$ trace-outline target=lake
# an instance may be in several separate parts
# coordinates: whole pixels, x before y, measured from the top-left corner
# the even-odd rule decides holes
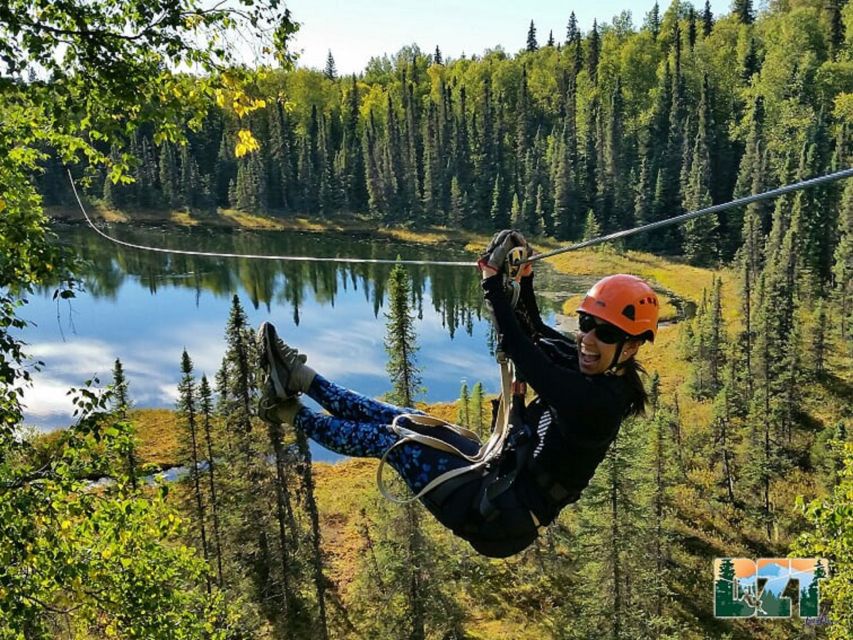
[[[68,389],[94,376],[109,384],[115,357],[121,358],[129,381],[130,396],[135,407],[175,407],[181,352],[186,347],[198,376],[205,372],[212,381],[225,352],[224,330],[233,294],[238,294],[253,327],[266,320],[274,323],[285,340],[309,354],[309,363],[324,376],[373,397],[389,391],[384,344],[389,265],[298,262],[193,257],[145,252],[110,244],[83,225],[60,225],[54,228],[61,241],[73,247],[84,261],[81,273],[84,290],[71,300],[54,300],[51,286],[35,294],[20,314],[35,324],[24,333],[30,356],[46,363],[24,395],[26,423],[43,430],[65,427],[73,420]],[[424,392],[420,399],[433,402],[457,399],[462,382],[483,382],[488,393],[499,389],[498,371],[490,347],[490,323],[483,306],[478,274],[474,268],[427,265],[407,267],[413,283],[413,306]],[[428,260],[474,261],[477,257],[460,250],[412,245],[373,237],[324,234],[165,227],[133,228],[120,224],[110,232],[121,240],[153,246],[225,253]],[[544,316],[552,322],[561,296],[584,291],[594,279],[567,278],[538,265],[537,285]]]

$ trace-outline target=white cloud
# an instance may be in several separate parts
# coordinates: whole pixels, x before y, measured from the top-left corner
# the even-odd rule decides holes
[[[61,379],[41,377],[36,374],[35,386],[24,389],[23,402],[28,417],[43,420],[53,417],[70,416],[73,411],[73,406],[68,392],[71,385]]]

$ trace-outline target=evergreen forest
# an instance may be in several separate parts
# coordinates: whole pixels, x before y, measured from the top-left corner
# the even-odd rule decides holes
[[[77,422],[46,436],[24,427],[21,396],[42,365],[29,357],[22,306],[47,286],[57,299],[72,299],[80,290],[78,257],[55,240],[48,217],[75,207],[65,171],[70,168],[87,202],[101,213],[169,217],[178,212],[203,225],[231,210],[278,221],[306,217],[329,228],[349,218],[388,228],[469,238],[481,249],[494,231],[512,226],[546,248],[639,225],[853,166],[853,5],[845,0],[735,0],[726,15],[682,1],[598,20],[585,32],[567,8],[566,29],[541,43],[532,21],[522,51],[491,50],[456,59],[413,45],[371,60],[361,74],[339,77],[331,50],[324,70],[299,68],[288,49],[298,18],[277,2],[235,1],[232,6],[116,0],[56,3],[9,0],[0,17],[0,639],[61,638],[304,638],[401,640],[527,638],[588,639],[849,638],[853,632],[853,443],[849,432],[853,391],[853,180],[840,181],[553,260],[550,269],[577,274],[636,273],[652,282],[665,298],[694,302],[697,313],[663,328],[646,360],[649,410],[626,421],[589,487],[529,549],[506,561],[483,558],[439,526],[418,503],[401,507],[380,498],[373,459],[317,465],[301,431],[257,419],[261,381],[257,348],[239,296],[222,322],[227,352],[213,379],[195,369],[191,353],[174,354],[181,377],[175,410],[134,409],[133,384],[116,358],[111,380],[84,380],[73,390]],[[831,572],[819,582],[822,619],[715,619],[713,559],[827,557]],[[389,399],[405,405],[420,399],[415,301],[424,284],[398,264],[385,282]],[[482,434],[492,413],[481,383],[471,380],[455,403],[418,406]],[[217,36],[236,30],[266,44],[271,60],[259,69],[244,68]],[[185,469],[177,481],[153,480],[160,468]],[[203,70],[193,75],[170,71],[184,64]]]

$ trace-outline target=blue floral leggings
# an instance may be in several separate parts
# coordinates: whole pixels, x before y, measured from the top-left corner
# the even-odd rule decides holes
[[[349,456],[379,458],[401,438],[388,427],[397,415],[408,413],[426,415],[419,410],[399,407],[374,400],[337,385],[317,374],[306,394],[333,415],[318,414],[305,407],[299,410],[294,419],[295,425],[314,441],[330,450]],[[468,464],[466,460],[438,450],[415,443],[408,443],[395,449],[388,457],[388,462],[400,475],[412,491],[417,493],[435,477],[446,471]],[[441,430],[440,437],[470,456],[478,451],[478,444],[448,430]]]

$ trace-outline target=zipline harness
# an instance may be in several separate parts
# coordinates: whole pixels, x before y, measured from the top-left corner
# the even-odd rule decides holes
[[[472,431],[430,416],[415,414],[404,414],[396,417],[390,427],[401,439],[384,453],[377,470],[377,483],[381,492],[387,499],[400,504],[411,502],[453,479],[471,472],[487,472],[494,461],[500,458],[514,422],[519,420],[526,390],[525,384],[515,375],[513,364],[503,353],[497,352],[501,373],[501,394],[491,436],[480,448],[477,454],[469,456],[441,439],[421,432],[437,427],[446,428],[468,439],[479,442],[478,436]],[[514,307],[519,295],[518,270],[523,265],[567,252],[597,245],[683,222],[697,217],[725,211],[853,176],[853,167],[837,172],[790,184],[771,190],[722,203],[630,229],[612,233],[525,258],[520,252],[521,248],[511,251],[503,275]],[[391,451],[407,442],[414,442],[452,454],[468,461],[469,465],[448,471],[436,477],[415,495],[405,498],[394,496],[388,489],[383,479],[383,469]],[[455,266],[473,267],[478,263],[459,261],[406,260],[223,253],[172,249],[142,245],[119,240],[105,233],[94,225],[82,203],[69,169],[68,175],[77,202],[89,226],[103,238],[118,245],[145,251],[202,257],[314,262]],[[491,507],[490,500],[510,487],[516,475],[516,471],[494,478],[484,495],[481,510],[484,516]],[[540,526],[536,516],[531,512],[534,524]],[[407,423],[418,430],[400,424]]]

